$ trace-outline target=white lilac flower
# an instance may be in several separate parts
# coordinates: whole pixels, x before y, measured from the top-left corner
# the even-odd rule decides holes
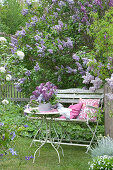
[[[9,81],[11,81],[12,80],[12,76],[9,74],[6,75],[6,80]]]
[[[6,38],[2,37],[0,37],[0,42],[6,42],[7,41]]]
[[[2,104],[6,105],[9,104],[9,101],[5,99],[2,101]]]
[[[17,51],[17,55],[21,61],[22,59],[23,61],[24,56],[25,56],[23,52],[21,51]]]
[[[0,67],[0,71],[1,73],[5,73],[6,72],[5,67]]]

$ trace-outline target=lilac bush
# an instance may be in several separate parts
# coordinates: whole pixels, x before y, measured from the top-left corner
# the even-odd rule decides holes
[[[36,87],[36,82],[38,85],[42,82],[46,82],[49,81],[55,84],[60,88],[78,87],[82,87],[85,85],[81,82],[83,81],[83,77],[87,71],[87,61],[93,56],[87,54],[86,52],[93,48],[93,39],[88,36],[90,26],[93,21],[93,17],[89,14],[93,11],[98,13],[101,18],[104,14],[105,10],[109,7],[108,1],[89,1],[91,2],[83,1],[70,1],[66,0],[60,1],[47,1],[43,0],[41,3],[34,7],[30,0],[30,5],[26,0],[26,5],[28,5],[27,10],[22,10],[24,11],[23,15],[30,17],[25,27],[15,33],[16,37],[11,39],[11,49],[14,55],[19,51],[23,51],[25,55],[22,61],[16,61],[16,68],[14,71],[16,75],[19,79],[25,78],[25,81],[23,83],[17,82],[16,86],[18,90],[23,90],[26,94],[30,94],[34,87]],[[25,68],[28,73],[29,70],[29,75],[25,73]],[[40,68],[36,69],[37,62],[39,67]],[[96,79],[97,76],[94,75]]]

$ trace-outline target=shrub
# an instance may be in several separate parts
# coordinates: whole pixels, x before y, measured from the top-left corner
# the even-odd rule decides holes
[[[97,145],[93,148],[90,149],[92,157],[102,156],[107,155],[109,156],[113,156],[113,139],[108,136],[107,137],[103,137],[97,141]]]
[[[90,165],[89,169],[94,170],[100,170],[98,169],[108,170],[113,169],[113,157],[111,156],[103,155],[105,156],[99,156],[91,162],[89,162],[89,166]]]

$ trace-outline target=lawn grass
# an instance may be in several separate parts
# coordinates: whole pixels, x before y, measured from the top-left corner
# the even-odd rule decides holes
[[[34,153],[37,148],[36,144],[31,146],[33,147],[29,148],[29,147],[32,140],[30,138],[24,137],[18,137],[18,138],[15,144],[14,150],[16,150],[18,155],[19,156],[13,156],[9,154],[8,154],[0,158],[0,170],[88,170],[89,168],[88,163],[91,159],[91,157],[90,155],[85,153],[86,152],[86,148],[85,147],[71,146],[62,145],[62,147],[64,151],[64,158],[62,155],[61,151],[59,151],[61,160],[61,162],[59,165],[58,160],[58,159],[56,151],[54,150],[50,144],[47,144],[42,147],[40,151],[40,157],[38,157],[38,153],[37,153],[35,161],[35,163],[32,163],[33,159],[27,160],[25,160],[25,156],[33,156]]]

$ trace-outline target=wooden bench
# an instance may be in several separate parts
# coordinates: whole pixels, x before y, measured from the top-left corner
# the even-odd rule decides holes
[[[78,103],[80,98],[85,99],[100,99],[100,105],[102,106],[104,95],[104,89],[100,89],[94,92],[90,91],[91,90],[86,90],[78,88],[72,88],[70,89],[61,89],[63,90],[59,89],[58,92],[57,96],[59,99],[59,103],[62,103],[63,105],[68,104],[66,105],[74,104]],[[62,122],[67,122],[67,124],[78,122],[79,122],[83,123],[82,122],[86,123],[86,124],[89,128],[92,134],[92,138],[89,144],[74,143],[70,140],[69,142],[62,142],[64,141],[63,138],[60,140],[60,144],[80,146],[85,146],[87,147],[87,151],[88,151],[92,143],[95,136],[96,136],[96,132],[98,125],[98,120],[95,122],[93,122],[97,124],[96,125],[94,132],[92,129],[90,125],[89,124],[90,120],[71,119],[70,120],[58,118],[53,118],[54,121],[59,123],[63,130],[64,131],[66,132],[66,129],[63,127]],[[30,117],[30,119],[36,119],[38,118]],[[59,141],[55,141],[54,143],[59,143]],[[62,133],[64,133],[63,131]],[[49,121],[49,118],[48,119]],[[68,125],[67,126],[68,128]]]

